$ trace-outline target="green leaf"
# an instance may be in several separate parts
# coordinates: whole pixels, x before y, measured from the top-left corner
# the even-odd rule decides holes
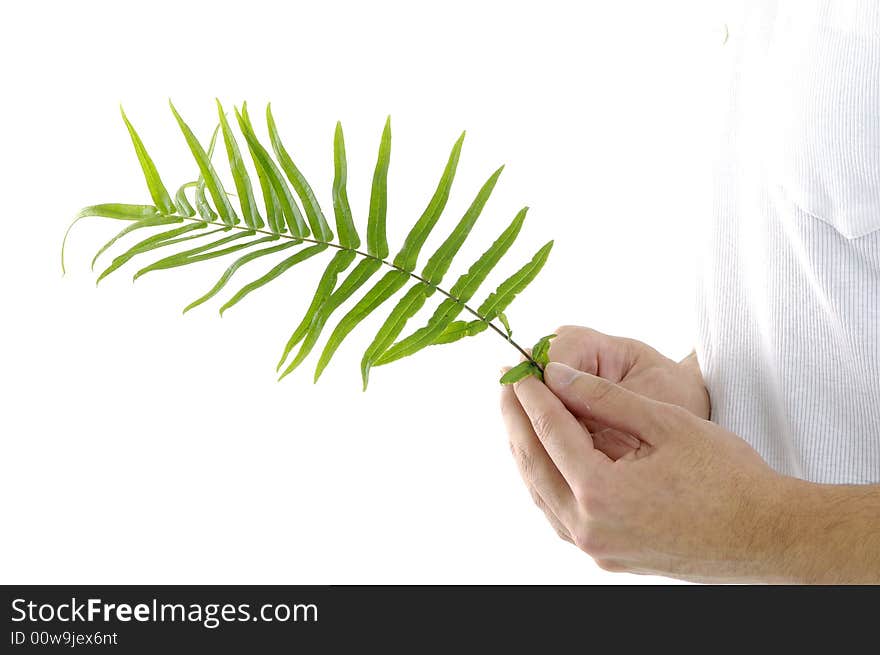
[[[155,206],[145,205],[136,205],[117,203],[107,203],[83,208],[76,214],[67,228],[63,237],[60,256],[61,262],[62,274],[66,274],[65,257],[66,243],[72,228],[84,217],[100,217],[135,221],[162,216]]]
[[[337,122],[334,137],[334,180],[332,190],[333,204],[340,244],[345,248],[356,249],[360,246],[360,238],[354,224],[346,190],[347,178],[347,166],[344,139],[341,123]]]
[[[285,232],[281,205],[258,155],[249,141],[248,147],[260,184],[264,200],[269,228],[273,233],[281,233]],[[240,117],[253,133],[253,129],[247,109],[246,101],[242,106]]]
[[[196,182],[189,182],[180,186],[176,192],[174,201],[177,208],[177,212],[182,216],[191,217],[195,216],[195,210],[190,203],[186,195],[186,189],[198,186]]]
[[[381,138],[378,157],[373,177],[370,200],[367,229],[367,249],[370,254],[379,259],[385,259],[389,253],[386,231],[387,197],[387,178],[390,159],[391,138],[390,115],[386,121]]]
[[[219,217],[214,211],[207,199],[205,194],[206,190],[205,178],[200,174],[197,180],[195,188],[195,201],[199,216],[206,221],[213,221]],[[207,158],[212,159],[217,139],[220,129],[220,125],[218,124],[212,134],[207,153]]]
[[[549,358],[550,340],[557,336],[556,334],[552,334],[543,337],[533,346],[531,354],[533,360],[541,367],[546,367],[549,362]]]
[[[179,114],[169,99],[169,105],[193,156],[197,163],[202,176],[209,191],[222,221],[228,225],[238,224],[239,220],[224,191],[220,180],[208,156],[196,138],[192,131]]]
[[[301,201],[312,232],[316,239],[323,241],[332,241],[333,234],[326,220],[312,189],[292,160],[282,143],[271,110],[271,106],[267,104],[266,115],[271,144],[281,166]]]
[[[432,284],[440,284],[454,257],[468,236],[493,190],[504,167],[500,166],[484,184],[470,206],[452,232],[438,249],[430,258],[423,270],[422,277],[426,279]]]
[[[315,314],[310,325],[309,330],[298,353],[291,363],[278,379],[281,379],[293,371],[309,354],[320,336],[324,326],[332,313],[367,281],[382,266],[381,262],[375,259],[362,259],[333,293],[321,306]]]
[[[445,168],[436,190],[424,212],[409,232],[401,249],[394,259],[394,265],[406,271],[410,272],[414,270],[422,247],[441,215],[446,206],[457,167],[465,134],[464,131],[452,148]]]
[[[346,270],[354,260],[356,253],[350,250],[340,250],[334,256],[326,268],[319,282],[312,300],[303,318],[291,336],[286,345],[276,370],[280,370],[292,349],[307,335],[313,319],[325,301],[334,292],[338,275]]]
[[[409,274],[403,271],[393,270],[387,272],[339,322],[329,338],[319,359],[315,373],[315,382],[317,380],[344,339],[362,320],[368,316],[404,286],[410,278]]]
[[[221,243],[222,239],[215,243],[188,251],[184,253],[178,253],[159,260],[137,271],[133,277],[134,280],[151,271],[168,269],[200,262],[234,253],[264,243],[279,239],[275,234],[258,238],[252,241],[233,245],[219,250],[212,250],[208,252],[200,252],[204,249],[212,248]],[[247,232],[233,236],[248,236]]]
[[[246,285],[230,298],[231,299],[221,306],[219,312],[221,316],[228,309],[239,302],[250,293],[275,279],[295,265],[308,259],[326,250],[329,246],[322,244],[317,244],[304,249],[284,260],[275,266],[268,272],[256,280]]]
[[[120,110],[124,122],[128,131],[154,204],[162,213],[173,214],[176,208],[169,194],[160,177],[158,172],[141,139],[127,117],[121,105]]]
[[[128,225],[102,246],[95,255],[91,263],[91,269],[94,270],[95,263],[100,256],[102,254],[115,244],[119,239],[136,230],[149,227],[153,227],[171,224],[181,223],[183,219],[178,217],[170,216],[160,216],[152,218],[142,219]]]
[[[183,314],[207,301],[219,292],[228,282],[236,271],[243,265],[260,257],[282,251],[301,244],[301,241],[295,240],[246,254],[238,259],[229,266],[220,278],[210,290],[202,296],[188,305],[183,310]]]
[[[429,320],[427,325],[391,347],[376,360],[375,365],[383,365],[412,354],[433,343],[464,308],[465,303],[470,299],[494,267],[515,241],[523,224],[528,209],[524,208],[516,216],[508,227],[470,268],[467,273],[461,276],[449,292],[452,297],[443,301]]]
[[[530,361],[525,361],[518,364],[506,372],[500,379],[500,383],[505,385],[512,384],[521,380],[530,375],[537,377],[539,380],[543,380],[543,376],[541,370]]]
[[[412,286],[398,302],[381,327],[363,355],[361,363],[361,371],[363,383],[363,389],[366,390],[369,379],[369,373],[374,362],[394,341],[404,328],[409,319],[419,311],[427,299],[435,290],[432,286],[423,283],[419,283]]]
[[[471,321],[457,320],[449,324],[444,330],[431,344],[436,345],[452,343],[468,336],[474,336],[488,329],[488,323],[478,320]]]
[[[75,215],[74,220],[78,220],[85,217],[98,217],[111,218],[121,220],[139,220],[157,217],[164,215],[155,207],[150,205],[138,205],[118,203],[106,203],[83,208]]]
[[[245,224],[252,228],[262,228],[264,224],[255,201],[249,175],[242,159],[240,151],[234,135],[229,125],[219,99],[216,100],[221,128],[223,135],[230,167],[238,196]]]
[[[161,247],[169,245],[175,242],[175,238],[181,235],[192,231],[206,228],[207,224],[203,222],[194,223],[153,235],[134,245],[126,251],[113,259],[110,265],[97,277],[96,284],[126,263],[136,255]],[[196,236],[205,236],[205,232]]]
[[[503,312],[499,312],[497,317],[504,327],[508,338],[512,337],[512,330],[509,323],[508,319]]]
[[[310,233],[282,173],[258,139],[250,123],[245,121],[241,113],[236,109],[236,115],[241,129],[255,158],[259,160],[265,174],[271,185],[281,210],[281,212],[292,235],[298,238],[307,237]],[[283,232],[284,224],[276,221],[276,226],[279,232]]]
[[[494,292],[490,294],[477,310],[478,314],[491,321],[496,317],[500,317],[505,309],[512,303],[516,296],[526,288],[535,278],[543,267],[553,246],[554,241],[549,241],[537,251],[531,260],[516,272],[501,283]],[[509,327],[505,321],[505,326],[509,332]]]

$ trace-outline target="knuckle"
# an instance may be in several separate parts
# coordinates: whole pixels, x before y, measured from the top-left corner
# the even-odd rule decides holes
[[[618,386],[602,378],[598,378],[587,383],[591,385],[590,394],[594,402],[605,403],[615,400],[614,399],[619,392]]]
[[[564,541],[569,543],[573,543],[572,539],[568,532],[558,525],[554,525],[554,529],[558,537]]]
[[[552,411],[542,411],[535,414],[532,420],[533,427],[540,440],[545,443],[550,437],[554,429],[556,419]]]
[[[580,481],[572,484],[572,492],[583,514],[588,517],[595,517],[604,511],[604,502],[599,491],[595,479],[590,481]]]
[[[606,558],[596,558],[594,560],[598,567],[604,571],[616,573],[625,572],[627,569],[619,562],[615,560]]]
[[[588,522],[584,522],[573,534],[574,543],[580,550],[593,557],[602,557],[604,550],[604,544],[603,540],[595,528]]]
[[[511,453],[517,465],[525,477],[528,479],[532,469],[532,460],[527,451],[514,442],[510,440],[509,445]]]
[[[530,487],[529,492],[533,502],[540,509],[546,512],[547,508],[543,500],[536,490],[532,487]]]

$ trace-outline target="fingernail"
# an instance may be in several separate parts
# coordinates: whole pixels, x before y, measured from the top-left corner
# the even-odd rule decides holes
[[[564,364],[557,362],[550,362],[545,368],[545,376],[553,385],[562,386],[570,384],[576,378],[582,374],[579,371]]]

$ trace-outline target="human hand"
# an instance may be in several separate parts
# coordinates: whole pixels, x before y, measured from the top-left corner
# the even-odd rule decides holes
[[[565,365],[551,362],[545,370],[545,384],[530,376],[503,390],[502,408],[514,456],[536,503],[543,509],[561,537],[576,544],[606,570],[676,576],[693,580],[767,580],[778,574],[785,544],[780,537],[789,478],[776,474],[744,440],[680,407],[644,397],[608,380],[577,371]],[[593,445],[593,439],[577,417],[583,417],[638,438],[641,446],[614,460]]]
[[[551,343],[549,358],[578,370],[601,377],[644,396],[683,407],[703,419],[709,419],[710,400],[694,353],[680,363],[664,356],[653,348],[637,340],[607,335],[585,327],[575,326],[564,326],[556,330],[557,336]],[[595,446],[611,458],[616,459],[638,448],[640,443],[633,437],[583,416],[579,417],[593,437]]]

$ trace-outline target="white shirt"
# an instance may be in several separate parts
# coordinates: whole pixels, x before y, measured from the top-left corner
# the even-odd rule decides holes
[[[714,210],[708,225],[699,289],[698,355],[712,402],[712,419],[750,442],[775,470],[813,481],[832,483],[880,483],[880,2],[876,0],[758,0],[740,3],[739,15],[729,20],[728,65],[722,111],[726,114],[715,175]]]

